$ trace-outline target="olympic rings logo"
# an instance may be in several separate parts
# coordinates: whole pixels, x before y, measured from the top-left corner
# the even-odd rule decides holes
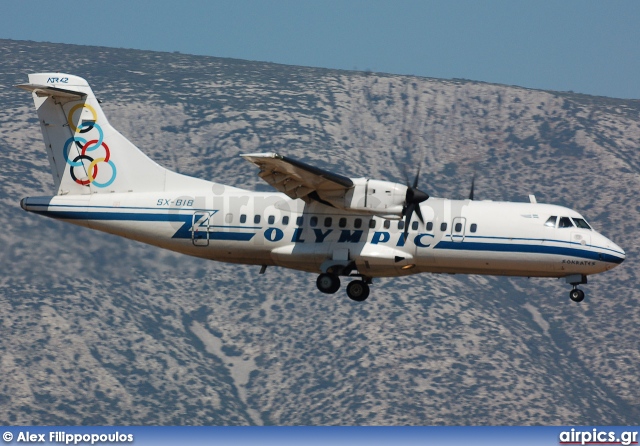
[[[70,166],[70,174],[73,180],[80,185],[87,186],[91,184],[97,187],[104,188],[110,186],[115,179],[117,173],[115,164],[110,159],[110,149],[104,141],[104,133],[101,127],[97,123],[97,114],[94,108],[88,104],[77,104],[69,110],[68,119],[69,126],[76,134],[65,142],[63,150],[63,155],[66,161]],[[85,121],[76,126],[73,120],[73,116],[76,111],[85,108],[91,112],[92,116],[92,121]],[[106,181],[101,175],[101,181],[97,180],[101,163],[107,164],[111,169],[111,177]],[[83,161],[90,163],[86,172],[88,179],[79,179],[75,173],[75,168],[80,167],[84,170],[86,165]],[[98,134],[98,139],[94,139],[88,140],[78,134],[85,134],[95,129]],[[80,151],[80,155],[76,156],[71,161],[69,154],[72,144],[75,144]]]

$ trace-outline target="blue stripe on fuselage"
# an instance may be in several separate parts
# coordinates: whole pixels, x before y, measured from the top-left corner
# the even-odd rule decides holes
[[[478,251],[501,252],[548,254],[574,257],[619,264],[625,259],[610,254],[574,248],[543,245],[506,243],[474,242],[464,241],[460,242],[448,241],[440,241],[433,249],[440,249],[464,251]]]
[[[32,210],[31,212],[58,219],[79,220],[123,221],[150,221],[173,222],[192,222],[192,215],[174,214],[165,213],[159,214],[144,213],[114,212],[100,212],[78,211],[42,211]]]
[[[34,211],[32,212],[56,219],[79,220],[116,221],[164,222],[178,222],[183,224],[172,237],[178,239],[192,239],[192,234],[191,227],[193,223],[192,215],[165,213],[142,213],[120,212],[97,212],[65,211]],[[209,240],[250,241],[256,233],[216,231],[209,231]]]

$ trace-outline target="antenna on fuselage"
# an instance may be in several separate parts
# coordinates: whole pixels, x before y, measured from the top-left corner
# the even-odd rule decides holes
[[[475,179],[475,172],[472,178],[472,180],[471,187],[469,195],[469,200],[474,200]]]

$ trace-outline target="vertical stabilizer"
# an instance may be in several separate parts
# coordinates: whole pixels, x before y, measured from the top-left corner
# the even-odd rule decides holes
[[[57,194],[69,194],[78,195],[95,193],[160,191],[165,189],[166,177],[171,173],[153,161],[110,125],[88,83],[80,77],[57,73],[29,74],[29,84],[19,85],[18,87],[32,92],[41,128],[51,167]]]

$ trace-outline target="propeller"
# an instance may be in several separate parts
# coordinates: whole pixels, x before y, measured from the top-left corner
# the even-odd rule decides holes
[[[475,180],[475,173],[472,178],[471,189],[470,188],[469,200],[474,200],[474,196]]]
[[[418,189],[417,187],[419,180],[420,170],[420,166],[419,166],[412,186],[407,180],[407,189],[405,201],[404,216],[405,216],[404,235],[404,241],[406,242],[409,227],[413,213],[415,212],[421,222],[424,223],[424,221],[421,210],[419,205],[430,197],[428,194]]]

